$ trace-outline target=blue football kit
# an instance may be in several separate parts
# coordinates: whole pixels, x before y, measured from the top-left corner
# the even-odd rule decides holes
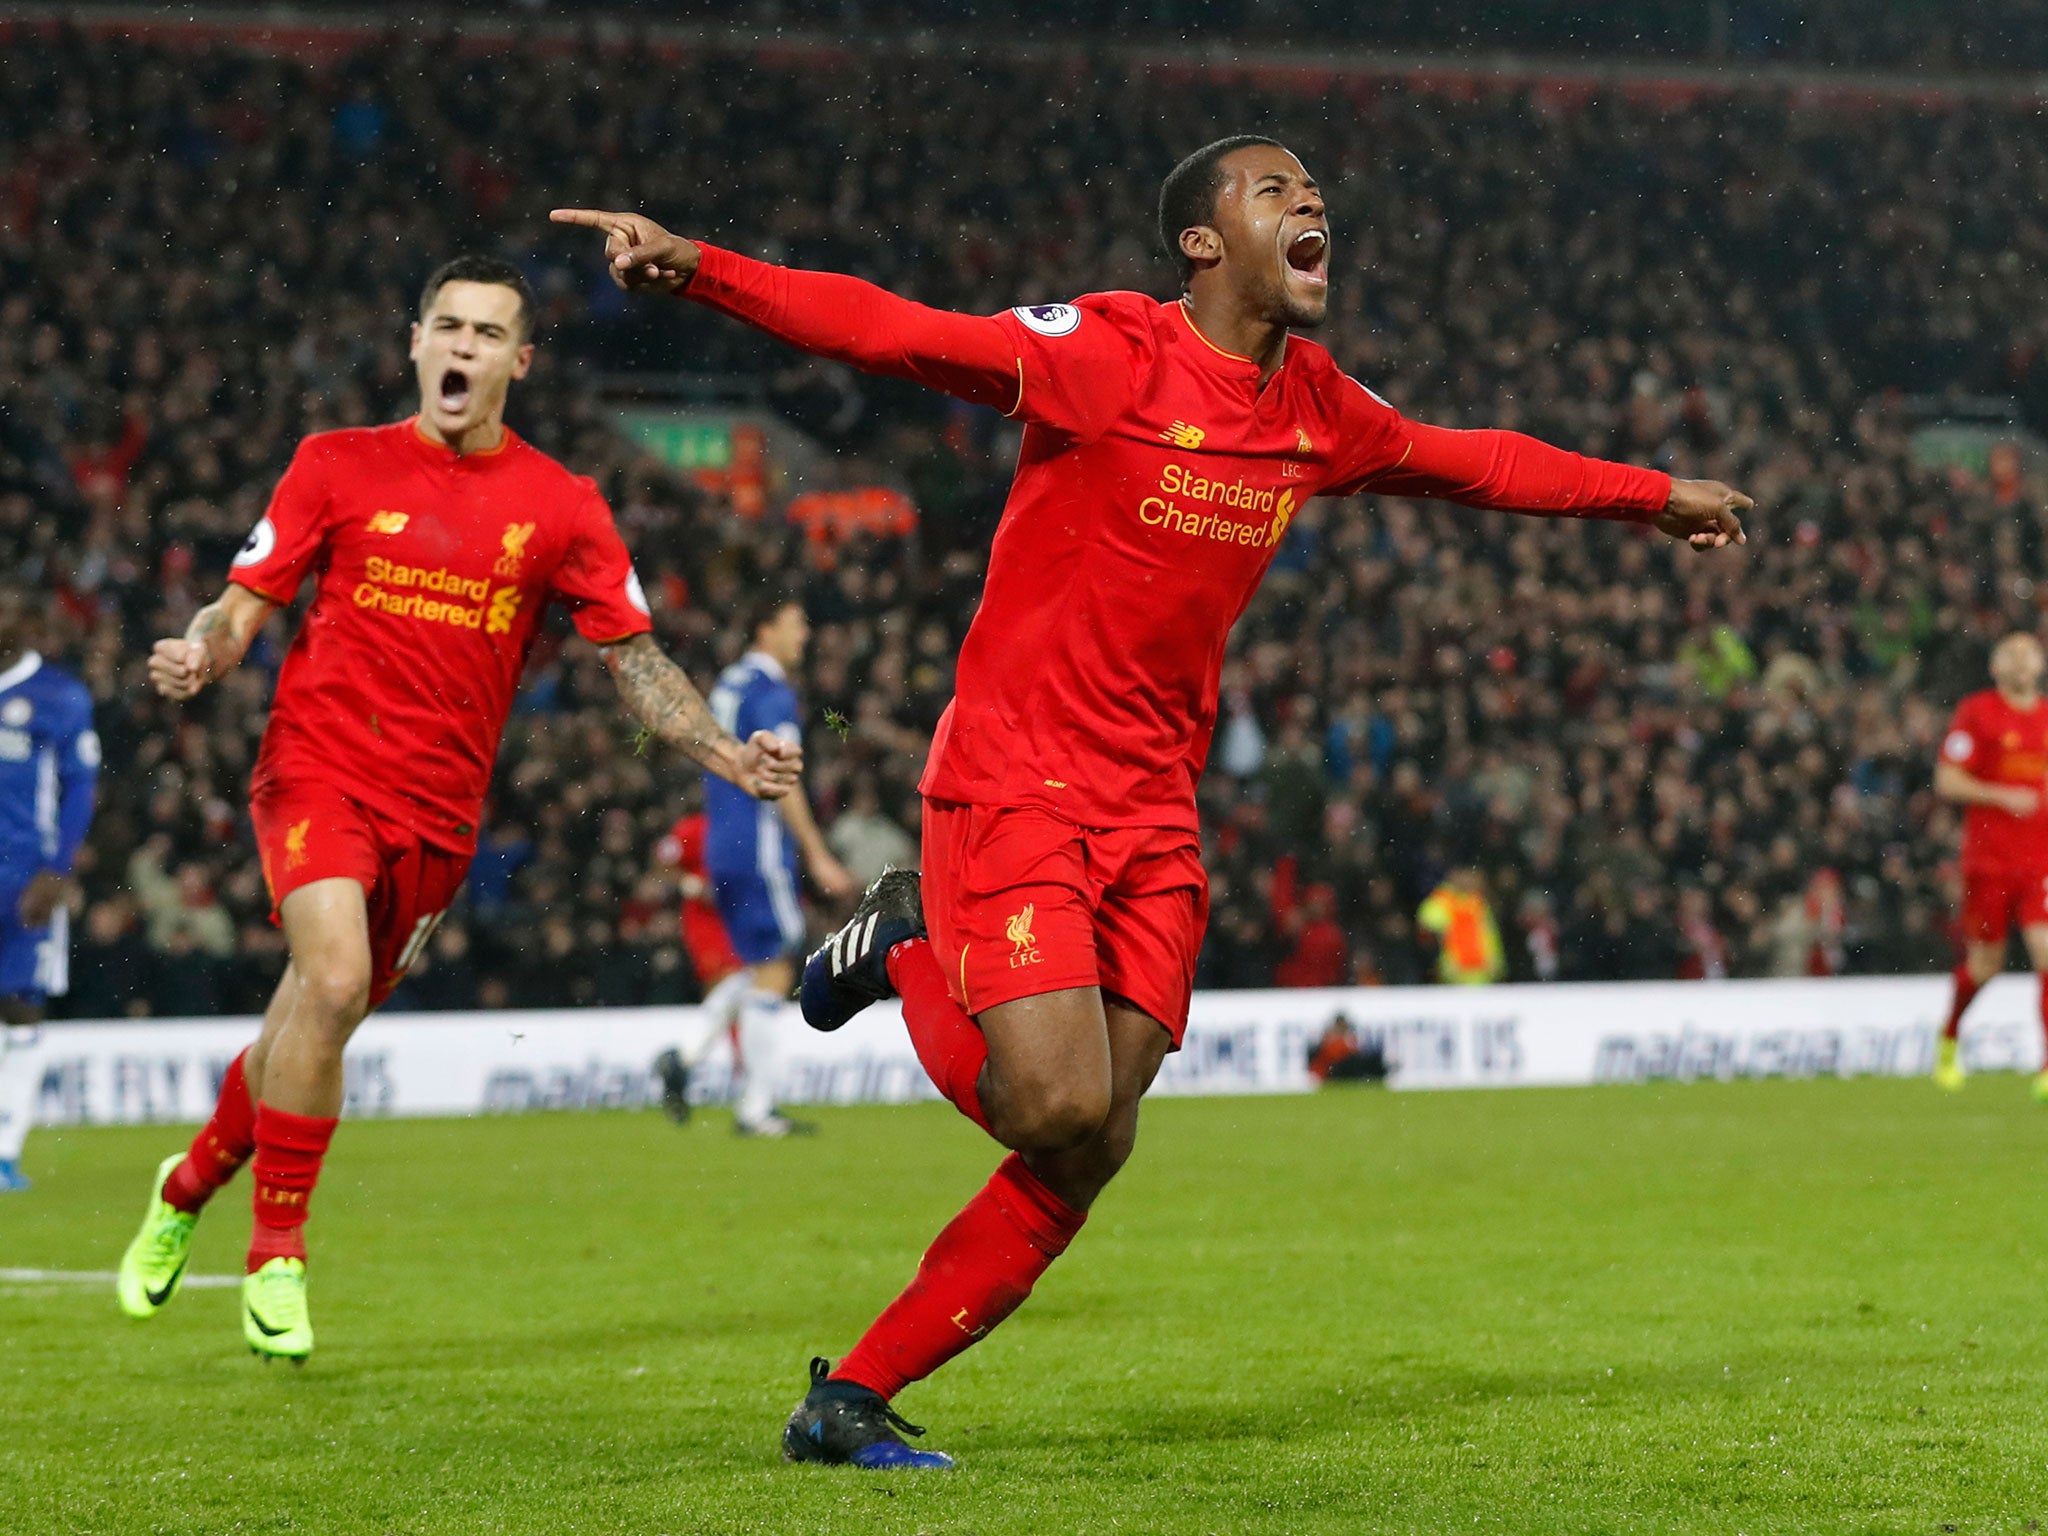
[[[707,775],[705,861],[716,908],[727,926],[737,958],[752,966],[799,950],[806,934],[799,897],[798,856],[775,804],[757,800],[723,779]],[[800,746],[797,697],[782,668],[772,657],[754,650],[723,671],[707,702],[721,726],[742,741],[762,729]]]
[[[49,924],[30,928],[19,921],[19,902],[28,885],[44,870],[68,875],[91,820],[100,756],[89,691],[75,678],[31,652],[0,673],[0,994],[38,1004],[68,986],[68,925],[61,907]]]

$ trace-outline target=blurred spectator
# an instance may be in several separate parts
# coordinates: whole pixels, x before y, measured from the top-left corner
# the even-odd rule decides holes
[[[234,953],[237,935],[233,916],[218,902],[207,867],[195,859],[179,864],[175,877],[165,874],[163,862],[171,847],[170,839],[160,833],[135,851],[127,866],[128,883],[140,906],[150,947],[160,953],[192,954],[223,959]]]
[[[833,853],[864,887],[874,881],[888,867],[917,867],[918,846],[911,836],[881,811],[879,794],[872,778],[864,775],[856,781],[849,804],[834,821],[826,839]]]
[[[1283,942],[1291,942],[1291,949],[1275,968],[1274,983],[1282,987],[1322,987],[1339,985],[1345,981],[1349,946],[1335,916],[1335,893],[1330,884],[1319,882],[1307,886],[1300,906],[1290,911],[1279,926]]]
[[[1389,1073],[1383,1047],[1376,1041],[1362,1043],[1356,1029],[1345,1014],[1337,1013],[1308,1052],[1308,1072],[1320,1083],[1354,1081],[1383,1081]]]
[[[1914,430],[1965,397],[2001,401],[2048,428],[2047,163],[2028,101],[1903,93],[1846,101],[1758,85],[1669,101],[1642,90],[1434,89],[1428,80],[1278,84],[1059,53],[936,59],[627,44],[463,51],[458,89],[410,89],[445,72],[441,38],[367,34],[331,59],[19,22],[0,51],[0,562],[53,594],[58,652],[91,686],[107,751],[99,820],[78,871],[90,903],[73,984],[118,1007],[168,1012],[247,999],[278,958],[243,807],[278,647],[273,634],[223,686],[182,710],[148,695],[141,658],[212,595],[301,435],[406,413],[405,316],[425,270],[464,247],[516,255],[544,296],[537,366],[514,405],[518,430],[601,485],[654,599],[659,636],[704,685],[741,652],[741,599],[771,583],[801,591],[818,627],[803,671],[810,781],[841,857],[888,860],[920,823],[915,784],[944,703],[1018,435],[1002,418],[888,381],[837,375],[690,305],[624,309],[583,245],[547,230],[546,204],[578,186],[657,208],[685,183],[705,233],[780,259],[862,273],[922,301],[984,312],[1111,287],[1171,291],[1147,224],[1159,173],[1223,124],[1254,119],[1305,155],[1345,228],[1323,340],[1355,375],[1423,420],[1519,427],[1568,446],[1730,480],[1758,496],[1757,536],[1735,560],[1697,561],[1631,529],[1364,499],[1306,505],[1223,657],[1223,700],[1200,802],[1213,891],[1201,986],[1367,974],[1394,985],[1424,980],[1447,946],[1414,920],[1446,867],[1471,866],[1512,928],[1508,973],[1532,979],[1941,969],[1955,821],[1926,783],[1947,709],[1980,678],[1989,638],[2043,622],[2048,513],[2039,445],[2021,433],[1985,467],[1924,460]],[[502,759],[446,996],[484,1004],[695,995],[670,889],[646,898],[641,854],[676,824],[694,774],[618,730],[602,662],[558,625],[538,639]],[[616,431],[592,379],[624,369],[685,372],[782,407],[833,456],[804,486],[672,472]],[[819,546],[786,517],[796,494],[882,485],[915,509]],[[76,260],[114,229],[148,263],[85,281]],[[116,905],[141,905],[148,979]],[[490,146],[453,162],[423,146]]]
[[[1437,950],[1436,975],[1440,982],[1451,985],[1482,985],[1502,980],[1506,971],[1506,957],[1498,928],[1485,895],[1483,879],[1475,869],[1455,869],[1423,902],[1417,913],[1417,926],[1434,941]]]
[[[73,1017],[92,1019],[141,1015],[151,1011],[151,952],[139,932],[133,904],[125,897],[117,896],[92,903],[86,911],[82,930],[73,939],[71,988],[64,1000],[64,1011]]]

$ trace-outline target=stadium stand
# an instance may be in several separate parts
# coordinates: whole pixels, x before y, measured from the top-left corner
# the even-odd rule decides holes
[[[1616,526],[1563,526],[1393,501],[1311,504],[1235,638],[1204,806],[1215,886],[1201,985],[1429,978],[1414,914],[1447,869],[1478,870],[1519,979],[1945,969],[1955,822],[1927,788],[1942,721],[2005,628],[2040,624],[2041,467],[2026,451],[1933,463],[1922,425],[1977,412],[2022,446],[2048,411],[2048,166],[2033,100],[1989,94],[1645,83],[1209,68],[1027,52],[924,59],[746,44],[692,49],[576,42],[514,52],[381,32],[292,49],[0,22],[0,558],[52,593],[63,652],[95,691],[109,769],[86,863],[73,1012],[185,1013],[258,1008],[280,961],[242,808],[277,645],[184,712],[147,693],[142,658],[210,596],[300,434],[408,410],[403,322],[427,268],[463,248],[518,258],[543,294],[541,366],[513,398],[516,427],[602,484],[656,600],[662,639],[704,682],[737,651],[737,600],[764,581],[800,590],[819,629],[803,685],[820,819],[858,803],[865,835],[916,824],[915,781],[973,599],[1013,440],[999,418],[813,366],[691,308],[630,311],[544,210],[565,201],[641,207],[764,256],[856,272],[931,303],[982,310],[1169,281],[1148,235],[1156,182],[1182,151],[1251,127],[1295,146],[1329,191],[1339,239],[1330,344],[1346,367],[1412,414],[1449,425],[1512,425],[1581,449],[1731,480],[1760,503],[1743,557],[1701,562]],[[395,1007],[684,1001],[695,987],[675,938],[675,894],[650,853],[694,792],[690,773],[623,734],[596,655],[558,631],[535,654],[466,903]],[[893,485],[917,509],[823,541],[646,458],[610,425],[605,381],[629,370],[731,379],[812,431],[846,486]]]

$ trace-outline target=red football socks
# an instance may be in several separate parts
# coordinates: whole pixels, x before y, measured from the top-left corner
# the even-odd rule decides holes
[[[2044,973],[2040,978],[2040,1002],[2044,1039],[2044,1065],[2048,1065],[2048,973]]]
[[[1087,1216],[1064,1203],[1026,1168],[1021,1157],[1013,1153],[928,1249],[912,1282],[874,1323],[831,1375],[891,1398],[907,1384],[923,1378],[989,1332],[1025,1300],[1038,1279],[1078,1233]]]
[[[307,1217],[309,1200],[337,1122],[335,1118],[302,1116],[259,1103],[255,1114],[254,1219],[247,1269],[253,1273],[273,1257],[305,1258],[303,1227]]]
[[[974,1123],[987,1132],[990,1125],[978,1097],[978,1078],[988,1056],[987,1041],[970,1016],[953,1000],[929,940],[912,939],[892,947],[885,961],[891,981],[902,999],[903,1012],[916,1055],[938,1090]]]
[[[1960,1023],[1965,1012],[1980,989],[1980,985],[1970,975],[1965,965],[1958,964],[1952,975],[1954,986],[1952,1004],[1943,1032],[1944,1038],[1953,1040],[1958,1037]],[[2048,1008],[2048,1003],[2044,1003],[2044,1008]]]
[[[163,1199],[181,1212],[196,1213],[248,1160],[254,1148],[256,1108],[246,1082],[243,1065],[246,1050],[234,1058],[224,1076],[212,1116],[194,1140],[183,1162],[171,1173],[164,1186]]]

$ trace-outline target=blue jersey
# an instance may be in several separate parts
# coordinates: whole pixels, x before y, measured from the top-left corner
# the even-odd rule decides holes
[[[711,874],[797,870],[797,857],[780,813],[771,802],[758,801],[722,778],[707,774],[705,863]],[[742,741],[762,729],[800,746],[797,697],[780,665],[772,658],[755,650],[723,671],[707,702],[721,726]]]
[[[76,679],[32,652],[0,674],[0,888],[17,889],[43,869],[68,874],[90,823],[100,756],[89,691]]]

